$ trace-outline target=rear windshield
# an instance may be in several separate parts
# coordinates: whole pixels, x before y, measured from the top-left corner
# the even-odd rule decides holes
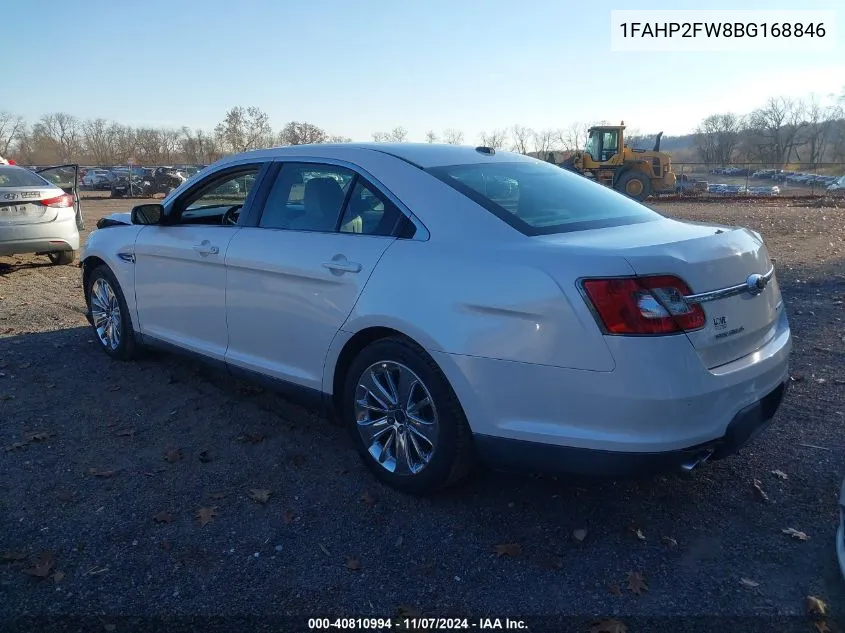
[[[4,166],[0,165],[0,187],[38,187],[53,186],[49,182],[35,173],[24,168],[11,166]]]
[[[430,168],[426,171],[473,200],[522,233],[530,236],[625,225],[658,220],[662,216],[628,197],[557,166],[539,160],[527,162],[452,165]]]

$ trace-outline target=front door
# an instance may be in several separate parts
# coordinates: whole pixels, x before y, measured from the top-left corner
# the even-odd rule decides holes
[[[252,202],[251,192],[264,167],[263,163],[253,163],[213,172],[166,206],[164,224],[144,227],[139,233],[135,246],[135,288],[138,320],[141,333],[194,352],[222,361],[227,347],[226,306],[225,302],[226,282],[225,257],[231,241],[241,228],[237,223],[242,211],[247,212]]]
[[[348,317],[381,256],[394,239],[394,231],[401,221],[399,209],[375,187],[345,167],[324,164],[288,163],[283,165],[270,191],[262,213],[253,226],[244,227],[232,240],[226,256],[228,273],[226,290],[229,339],[227,362],[234,366],[260,372],[312,390],[321,390],[324,362],[332,340]]]

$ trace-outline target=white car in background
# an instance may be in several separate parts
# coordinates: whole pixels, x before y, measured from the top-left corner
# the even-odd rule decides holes
[[[0,163],[0,256],[34,253],[47,255],[53,264],[69,264],[73,262],[80,242],[79,231],[85,228],[76,184],[78,169],[76,165],[65,165],[40,169],[37,173],[23,167]]]
[[[109,189],[116,177],[113,173],[108,170],[102,169],[90,169],[82,178],[81,182],[82,186],[97,189]]]
[[[115,359],[130,359],[146,344],[198,356],[235,374],[269,382],[291,397],[324,406],[347,426],[364,462],[386,483],[405,491],[427,493],[460,479],[478,456],[494,465],[615,475],[667,470],[691,470],[706,460],[730,456],[772,420],[785,391],[792,338],[772,262],[760,235],[747,229],[670,220],[615,191],[537,159],[491,149],[428,144],[325,144],[277,148],[226,157],[172,192],[159,204],[144,204],[101,220],[83,248],[82,278],[89,319],[100,347]]]

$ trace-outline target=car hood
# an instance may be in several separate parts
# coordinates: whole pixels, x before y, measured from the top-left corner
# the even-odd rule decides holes
[[[111,226],[132,225],[131,216],[131,212],[116,212],[103,217],[97,223],[97,228],[99,229]]]

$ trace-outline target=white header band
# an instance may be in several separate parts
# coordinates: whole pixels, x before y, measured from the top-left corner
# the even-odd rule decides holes
[[[611,52],[796,52],[794,53],[837,51],[837,15],[835,11],[804,10],[615,10],[611,12]]]

